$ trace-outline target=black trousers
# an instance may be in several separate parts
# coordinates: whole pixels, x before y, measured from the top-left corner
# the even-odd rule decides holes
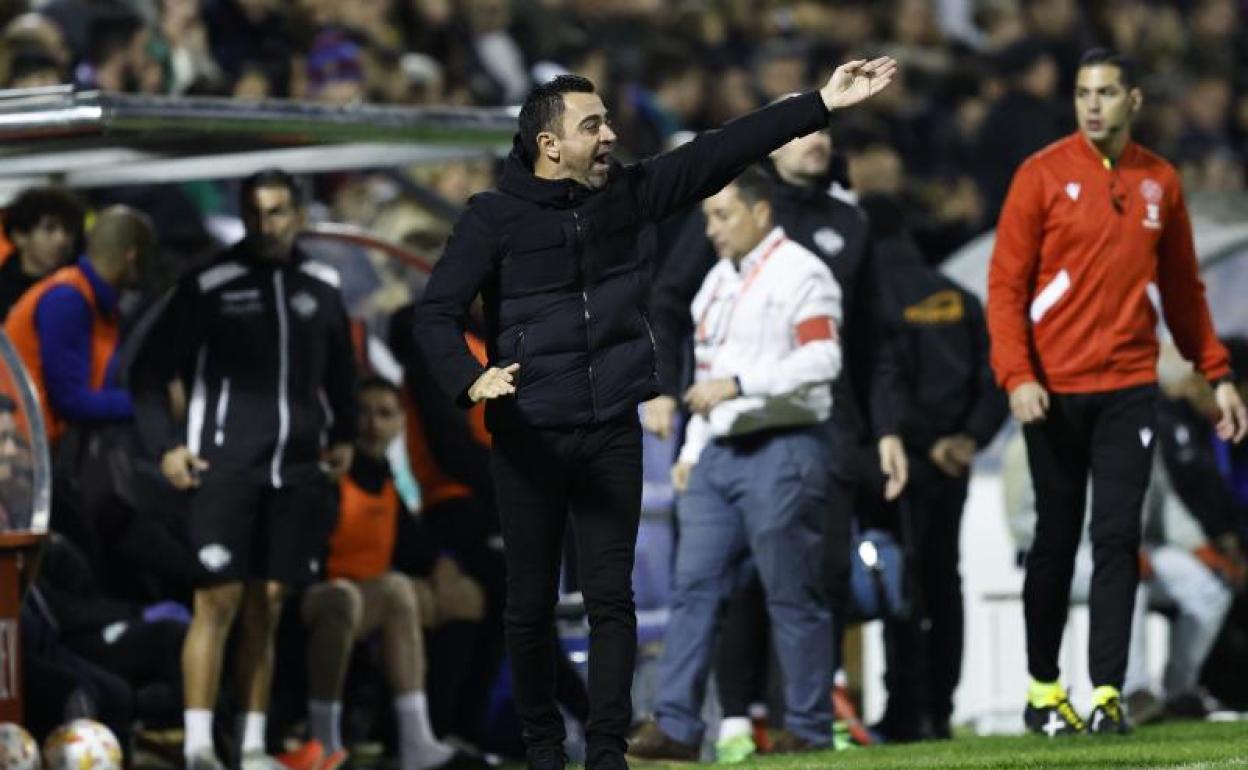
[[[1089,601],[1090,626],[1089,667],[1093,685],[1120,688],[1124,681],[1138,568],[1142,506],[1150,475],[1156,417],[1157,389],[1152,385],[1092,394],[1052,394],[1050,412],[1044,421],[1023,427],[1036,497],[1037,518],[1034,542],[1027,559],[1024,599],[1029,672],[1039,682],[1059,679],[1058,656],[1069,604],[1070,586],[1084,520],[1089,473],[1092,487],[1090,533],[1094,565]]]
[[[968,488],[968,478],[949,477],[924,458],[911,457],[911,479],[902,506],[892,506],[894,513],[907,519],[893,523],[906,552],[907,590],[912,609],[904,620],[887,620],[884,625],[888,706],[884,719],[885,730],[901,737],[920,737],[928,725],[937,729],[947,725],[953,710],[953,696],[961,675],[964,633],[964,609],[960,570],[960,526]]]
[[[555,702],[557,644],[554,619],[565,526],[570,514],[579,558],[579,576],[590,624],[589,694],[590,712],[586,727],[587,765],[592,769],[605,754],[623,754],[632,717],[631,689],[636,651],[636,620],[631,581],[641,502],[641,432],[635,413],[608,423],[565,429],[522,428],[495,433],[491,460],[505,545],[507,576],[507,603],[504,615],[507,648],[512,665],[515,701],[529,749],[561,746],[566,734]]]
[[[752,702],[769,703],[771,722],[779,724],[783,709],[782,690],[775,681],[768,684],[772,671],[779,671],[770,652],[770,618],[767,611],[765,593],[756,571],[727,603],[722,616],[715,661],[716,683],[723,717],[745,717]],[[826,519],[825,542],[825,567],[833,624],[833,660],[836,667],[840,666],[848,596],[850,561],[851,516],[855,483],[834,475],[828,489],[831,500]]]

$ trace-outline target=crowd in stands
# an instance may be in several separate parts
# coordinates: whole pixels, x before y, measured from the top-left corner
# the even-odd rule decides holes
[[[1180,168],[1188,195],[1248,191],[1248,4],[1242,0],[693,0],[28,0],[0,10],[0,86],[17,89],[61,85],[133,94],[305,100],[347,107],[354,104],[497,106],[518,104],[533,85],[567,71],[593,79],[610,109],[622,160],[646,157],[788,94],[823,83],[823,65],[861,54],[890,54],[903,63],[901,81],[830,128],[829,177],[844,199],[864,202],[878,240],[905,229],[906,259],[931,267],[994,224],[1015,167],[1029,154],[1075,129],[1070,97],[1080,52],[1094,44],[1108,44],[1138,60],[1147,101],[1135,136]],[[23,606],[28,722],[39,736],[74,714],[96,714],[126,740],[136,722],[157,751],[151,729],[182,726],[183,674],[179,658],[209,561],[181,540],[183,501],[142,448],[126,373],[140,351],[150,309],[179,276],[202,266],[244,231],[236,181],[81,190],[38,186],[5,206],[0,316],[19,353],[35,362],[55,466],[52,529],[40,575]],[[363,531],[334,531],[326,578],[283,610],[267,736],[272,754],[295,734],[324,744],[323,764],[343,747],[381,740],[406,752],[405,770],[421,770],[464,759],[445,738],[520,756],[518,727],[498,708],[505,582],[481,410],[463,412],[437,387],[409,334],[424,275],[361,249],[330,253],[352,322],[360,417],[354,464],[339,486]],[[1199,386],[1173,385],[1163,490],[1189,510],[1186,540],[1157,524],[1149,554],[1163,545],[1193,553],[1214,599],[1183,615],[1186,598],[1158,587],[1150,600],[1177,615],[1175,646],[1183,650],[1196,634],[1222,668],[1243,660],[1248,614],[1241,543],[1248,542],[1248,455],[1213,443],[1199,419]],[[303,178],[310,219],[357,224],[433,263],[469,195],[495,185],[496,159],[486,156],[432,166]],[[0,520],[18,520],[29,507],[29,446],[8,395],[0,396]],[[1204,713],[1198,661],[1177,661],[1158,693],[1183,716]],[[560,704],[574,721],[589,710],[584,683],[562,658],[557,673]],[[216,714],[244,712],[245,694],[225,687]],[[1239,645],[1214,646],[1214,623],[1239,624]],[[1248,691],[1228,679],[1217,695],[1248,709]],[[184,416],[197,394],[173,389],[167,401]],[[656,237],[660,265],[676,241],[676,224]],[[218,746],[245,738],[216,720]],[[117,353],[92,365],[94,345]],[[944,737],[919,730],[900,739]],[[1164,498],[1150,520],[1163,520]]]
[[[563,70],[586,75],[606,93],[624,156],[643,157],[776,98],[823,81],[822,64],[866,53],[894,55],[907,64],[899,85],[836,128],[839,148],[872,184],[901,187],[935,258],[943,257],[967,238],[992,226],[1013,168],[1029,153],[1074,127],[1069,95],[1079,52],[1096,42],[1137,59],[1149,100],[1137,128],[1138,139],[1181,167],[1188,192],[1244,190],[1248,129],[1248,37],[1237,0],[920,0],[808,2],[659,2],[655,0],[372,0],[360,3],[266,0],[40,0],[22,14],[20,4],[9,4],[0,60],[0,82],[13,88],[72,82],[82,87],[133,93],[305,99],[333,103],[515,105],[532,84]],[[366,218],[377,216],[375,200],[361,212]],[[895,149],[897,155],[872,151],[881,145]]]

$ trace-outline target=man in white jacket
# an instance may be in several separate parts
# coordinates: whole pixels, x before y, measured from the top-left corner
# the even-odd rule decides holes
[[[829,446],[826,422],[832,407],[831,383],[842,367],[837,328],[842,316],[839,287],[825,263],[773,226],[770,198],[773,181],[753,167],[704,204],[708,235],[720,258],[692,303],[696,372],[685,401],[693,415],[672,479],[682,496],[677,507],[680,531],[672,612],[660,665],[660,690],[654,723],[645,725],[630,744],[630,755],[640,760],[696,760],[704,729],[700,716],[719,610],[752,560],[762,580],[773,625],[774,644],[785,679],[786,729],[772,743],[777,752],[827,748],[830,742],[831,622],[823,576],[823,521],[828,499]]]

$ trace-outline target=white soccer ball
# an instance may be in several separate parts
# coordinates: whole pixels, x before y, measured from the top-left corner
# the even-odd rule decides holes
[[[33,737],[22,727],[14,723],[0,723],[0,768],[7,770],[40,770],[41,765],[38,746]]]
[[[104,725],[88,719],[76,719],[56,729],[45,741],[43,754],[45,770],[122,770],[123,757],[120,745],[114,734]]]

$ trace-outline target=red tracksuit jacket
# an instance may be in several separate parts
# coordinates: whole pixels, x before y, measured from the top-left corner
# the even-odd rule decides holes
[[[1082,134],[1077,132],[1031,155],[1016,172],[1001,214],[989,272],[988,316],[992,364],[997,380],[1008,391],[1032,379],[1057,393],[1102,392],[1155,382],[1158,352],[1156,292],[1167,324],[1181,353],[1211,380],[1230,374],[1229,357],[1215,335],[1198,271],[1190,223],[1178,175],[1170,163],[1131,141],[1116,164],[1109,164]]]

